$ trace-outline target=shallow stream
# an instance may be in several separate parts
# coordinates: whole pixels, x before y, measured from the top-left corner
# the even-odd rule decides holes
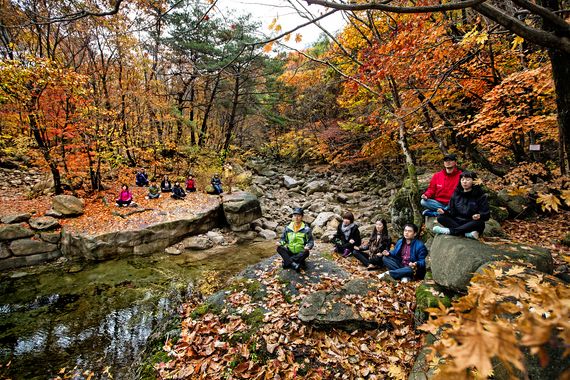
[[[56,377],[63,367],[68,373],[73,367],[78,372],[92,371],[97,374],[94,378],[130,379],[137,360],[145,346],[151,333],[178,316],[181,303],[200,282],[215,287],[248,266],[274,254],[273,241],[239,246],[223,247],[197,253],[184,253],[178,256],[170,256],[162,253],[147,257],[131,257],[118,260],[87,264],[81,268],[76,266],[51,265],[39,272],[37,268],[1,273],[0,282],[0,378],[25,379],[46,379]]]

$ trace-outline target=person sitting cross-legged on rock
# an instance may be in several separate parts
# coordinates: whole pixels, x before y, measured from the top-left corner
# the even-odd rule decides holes
[[[409,223],[404,226],[403,237],[397,241],[393,250],[389,251],[387,250],[383,251],[383,264],[389,270],[379,275],[379,279],[389,276],[396,280],[401,279],[402,282],[407,282],[414,278],[421,279],[425,276],[425,259],[428,253],[427,248],[422,241],[416,238],[418,232],[418,228],[415,224]]]
[[[126,184],[122,184],[121,191],[116,201],[117,206],[124,207],[126,207],[130,205],[132,201],[133,197],[132,196],[132,192],[131,192]]]
[[[160,197],[160,190],[158,186],[156,185],[155,181],[151,181],[149,186],[148,191],[147,199],[156,199]]]
[[[448,154],[444,156],[444,169],[434,174],[425,193],[421,195],[421,204],[425,209],[422,214],[426,216],[438,216],[437,210],[440,208],[445,209],[447,206],[454,191],[458,184],[461,171],[457,167],[457,158],[455,154]]]
[[[332,241],[335,246],[334,251],[341,254],[343,257],[347,257],[351,255],[355,247],[360,246],[361,240],[360,232],[358,226],[354,221],[354,215],[348,211],[342,215],[343,221],[339,225],[335,234],[333,237]]]
[[[161,182],[161,192],[171,192],[172,190],[172,184],[169,179],[168,176],[169,175],[164,175],[163,179]]]
[[[311,229],[302,221],[304,213],[302,208],[294,208],[292,216],[292,222],[286,226],[279,242],[277,242],[277,252],[283,260],[282,264],[283,268],[293,268],[296,272],[305,267],[305,262],[309,255],[311,250],[314,246],[314,241]]]
[[[181,184],[177,181],[172,189],[172,193],[171,197],[175,199],[180,200],[185,199],[186,195],[185,191],[184,191],[180,185]]]
[[[186,191],[189,192],[196,192],[196,184],[193,175],[189,175],[186,181]]]
[[[369,240],[366,245],[363,245],[354,249],[353,256],[359,260],[362,264],[372,270],[383,266],[383,257],[382,252],[391,248],[391,240],[388,233],[386,220],[382,219],[377,221],[376,221],[374,230],[372,232]]]
[[[213,188],[214,193],[217,195],[219,195],[223,193],[222,183],[219,175],[217,174],[215,174],[211,180],[211,184]]]
[[[136,185],[140,187],[148,186],[149,185],[149,181],[147,175],[145,171],[145,169],[141,168],[136,174]]]
[[[460,184],[457,187],[450,201],[448,210],[440,209],[438,211],[440,215],[437,219],[442,226],[434,226],[433,232],[437,234],[447,234],[459,236],[464,236],[469,238],[478,239],[485,229],[485,221],[489,220],[490,216],[489,206],[487,196],[479,185],[474,185],[474,181],[477,177],[475,172],[470,171],[466,171],[461,174]]]

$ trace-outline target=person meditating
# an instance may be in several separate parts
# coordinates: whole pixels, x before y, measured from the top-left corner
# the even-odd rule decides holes
[[[374,230],[372,232],[367,244],[355,248],[353,252],[353,256],[360,261],[363,265],[368,267],[369,270],[373,270],[383,266],[383,257],[382,252],[391,248],[391,240],[388,233],[386,220],[382,219],[377,221],[376,221]]]
[[[116,201],[117,206],[122,207],[126,207],[130,205],[132,201],[132,192],[131,192],[126,184],[122,184],[121,191]]]
[[[471,171],[464,171],[460,177],[460,182],[452,196],[449,205],[447,209],[440,208],[436,211],[440,214],[437,219],[441,226],[434,226],[433,232],[437,234],[445,234],[459,236],[463,236],[474,239],[478,239],[485,229],[485,221],[490,220],[490,211],[487,196],[479,185],[475,185],[474,181],[477,177],[476,173]]]
[[[353,252],[354,248],[361,244],[361,238],[358,226],[354,221],[354,215],[348,211],[342,215],[343,221],[339,225],[332,241],[335,246],[334,251],[341,254],[344,258],[350,256]]]
[[[425,216],[433,217],[438,215],[437,209],[441,208],[443,209],[447,208],[450,198],[458,184],[461,171],[457,167],[457,158],[455,154],[446,154],[443,159],[444,169],[434,174],[425,193],[421,195],[421,205],[426,209],[421,213]]]
[[[282,268],[293,268],[297,273],[300,269],[305,267],[305,262],[309,255],[314,245],[314,241],[310,227],[302,221],[304,213],[302,208],[294,208],[292,215],[292,222],[286,226],[279,242],[277,242],[277,252],[281,257],[283,261]]]

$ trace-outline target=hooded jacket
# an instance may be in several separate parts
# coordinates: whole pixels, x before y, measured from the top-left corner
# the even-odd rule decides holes
[[[280,244],[287,247],[291,253],[298,254],[304,251],[304,247],[307,246],[308,249],[312,249],[314,245],[314,241],[312,233],[310,228],[303,222],[301,223],[301,227],[298,231],[294,232],[294,223],[292,222],[286,226],[283,232],[282,236],[280,240]]]
[[[424,194],[427,198],[435,200],[444,204],[448,204],[453,193],[459,183],[461,171],[456,167],[451,174],[447,174],[446,170],[444,169],[434,174],[426,191]]]
[[[449,207],[446,213],[461,221],[471,221],[473,215],[480,214],[481,216],[480,220],[485,221],[489,220],[490,216],[489,204],[488,203],[487,196],[479,185],[473,185],[471,191],[465,192],[462,186],[458,185],[449,203]]]

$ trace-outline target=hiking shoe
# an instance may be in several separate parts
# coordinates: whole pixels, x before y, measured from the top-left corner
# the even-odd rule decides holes
[[[389,271],[386,271],[384,272],[379,275],[378,274],[378,279],[383,279],[387,277],[388,275],[389,277]]]
[[[345,258],[350,256],[353,253],[348,249],[344,249],[344,251],[342,255],[342,257],[346,257]]]
[[[408,277],[403,277],[402,279],[401,277],[401,282],[404,283],[408,283],[410,280],[410,278]]]
[[[478,240],[479,236],[479,233],[477,231],[473,231],[471,232],[465,233],[465,237],[468,238],[476,240]]]
[[[450,229],[448,228],[437,225],[433,227],[433,231],[435,234],[439,234],[448,235],[450,234]]]
[[[423,217],[424,216],[432,217],[436,217],[439,216],[438,212],[433,210],[431,210],[427,209],[422,212]]]
[[[300,265],[298,263],[294,262],[291,265],[292,268],[297,272],[301,271],[300,270]]]

